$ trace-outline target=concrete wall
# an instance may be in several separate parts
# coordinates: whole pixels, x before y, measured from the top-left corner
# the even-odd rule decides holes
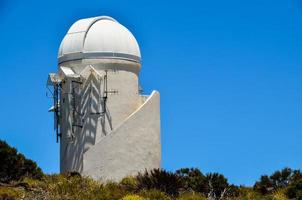
[[[102,140],[90,148],[84,155],[84,163],[83,174],[91,176],[96,179],[119,181],[125,176],[137,174],[139,171],[150,170],[154,168],[160,168],[161,156],[160,133],[160,123],[159,108],[160,110],[159,92],[154,91],[141,107],[140,107],[131,115],[115,130]]]
[[[135,71],[129,70],[120,70],[124,61],[119,61],[119,63],[114,65],[98,64],[93,64],[93,70],[86,66],[85,68],[76,65],[72,68],[75,74],[82,75],[83,83],[79,85],[72,85],[72,78],[65,77],[62,85],[61,106],[62,115],[61,122],[60,163],[61,172],[72,171],[77,171],[93,177],[105,180],[118,180],[127,175],[132,175],[142,170],[156,168],[160,167],[161,152],[160,145],[160,129],[159,92],[154,92],[147,98],[139,95],[138,88],[138,66],[134,66]],[[117,91],[113,94],[109,93],[107,100],[107,110],[106,115],[101,115],[103,108],[102,96],[104,91],[104,70],[107,70],[107,77],[108,91]],[[131,63],[125,61],[126,69],[131,68]],[[73,101],[76,105],[76,113],[73,113]],[[82,125],[82,127],[72,127],[72,124]]]

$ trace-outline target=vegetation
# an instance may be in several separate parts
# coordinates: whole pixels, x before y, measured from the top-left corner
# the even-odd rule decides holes
[[[30,177],[34,178],[39,179],[43,176],[42,170],[38,167],[36,163],[31,160],[27,159],[26,159],[24,155],[20,153],[18,153],[16,149],[11,147],[4,141],[0,141],[0,162],[1,160],[0,169],[0,182],[5,183],[7,183],[13,181],[17,181],[23,178],[24,177]]]
[[[300,170],[293,170],[289,168],[285,168],[282,170],[274,172],[271,176],[269,176],[265,175],[261,176],[260,180],[256,182],[254,186],[254,190],[262,194],[262,195],[266,195],[275,193],[280,190],[284,191],[285,196],[291,199],[295,199],[302,200],[302,174]]]
[[[140,174],[136,177],[138,184],[138,189],[141,190],[145,189],[148,190],[153,189],[160,190],[165,193],[171,196],[172,197],[177,197],[180,191],[183,187],[183,183],[181,177],[177,174],[163,170],[157,169],[153,170],[149,172],[147,170],[144,174]]]
[[[264,175],[251,187],[237,186],[229,184],[227,180],[222,174],[215,173],[203,174],[198,168],[183,168],[176,171],[175,173],[160,169],[156,169],[139,174],[135,177],[127,177],[118,183],[107,183],[105,184],[87,177],[83,177],[77,173],[58,174],[50,175],[44,175],[41,170],[33,161],[27,159],[15,149],[10,147],[4,142],[0,142],[0,156],[1,160],[0,169],[0,199],[10,200],[17,199],[22,199],[26,200],[39,199],[53,200],[62,199],[83,200],[81,199],[94,200],[302,200],[302,174],[300,170],[295,170],[288,168],[275,172],[271,175]]]

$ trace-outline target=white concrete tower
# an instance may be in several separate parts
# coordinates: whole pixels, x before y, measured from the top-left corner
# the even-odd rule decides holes
[[[60,172],[77,171],[84,175],[88,175],[96,179],[118,181],[129,175],[134,175],[141,171],[160,167],[161,157],[160,132],[160,101],[158,91],[153,91],[149,96],[141,95],[138,80],[141,64],[141,57],[139,47],[136,40],[129,30],[110,17],[103,16],[79,20],[72,25],[61,43],[58,58],[58,73],[49,73],[48,84],[53,86],[54,106],[49,110],[54,112],[55,118],[55,127],[57,131],[57,136],[60,140]]]

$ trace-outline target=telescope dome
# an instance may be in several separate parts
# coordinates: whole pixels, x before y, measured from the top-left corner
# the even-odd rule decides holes
[[[82,19],[74,23],[69,30],[61,43],[59,50],[58,56],[58,60],[59,64],[70,61],[73,61],[85,59],[113,59],[130,61],[135,62],[140,64],[141,60],[141,56],[139,47],[137,42],[135,38],[129,30],[125,27],[112,18],[105,16],[83,19]]]

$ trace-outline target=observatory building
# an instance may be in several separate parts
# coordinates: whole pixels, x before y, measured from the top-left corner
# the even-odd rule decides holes
[[[78,20],[72,25],[62,41],[58,52],[58,72],[49,74],[47,82],[55,104],[48,110],[54,113],[57,139],[60,143],[60,172],[76,171],[84,175],[88,175],[96,179],[118,181],[129,175],[134,175],[141,171],[160,168],[161,156],[160,131],[160,97],[158,92],[154,91],[149,95],[142,95],[139,83],[139,76],[141,65],[141,56],[139,47],[136,40],[129,30],[111,17],[103,16]]]

